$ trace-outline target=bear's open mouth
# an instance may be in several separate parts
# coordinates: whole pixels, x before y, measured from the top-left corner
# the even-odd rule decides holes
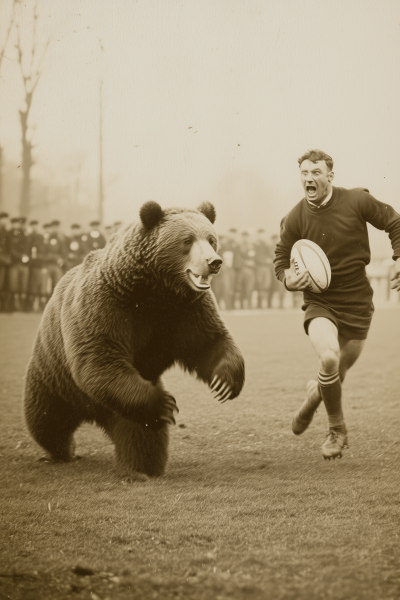
[[[206,277],[205,277],[201,275],[196,275],[190,270],[187,271],[189,277],[191,281],[195,286],[196,288],[201,289],[209,289],[212,276],[210,275]]]

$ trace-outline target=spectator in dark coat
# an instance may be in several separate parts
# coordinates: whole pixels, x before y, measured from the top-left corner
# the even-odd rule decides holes
[[[272,284],[273,275],[273,265],[274,251],[270,244],[268,243],[264,229],[259,229],[257,233],[257,240],[255,244],[256,281],[257,298],[258,308],[268,307],[268,296],[269,290]]]
[[[90,229],[88,237],[88,252],[99,249],[104,248],[106,244],[106,240],[104,236],[100,230],[100,225],[101,225],[99,221],[92,221],[90,224]]]
[[[222,241],[219,253],[224,262],[223,263],[219,276],[221,281],[221,298],[223,299],[226,309],[230,310],[234,308],[234,298],[236,286],[236,283],[241,264],[240,249],[237,239],[237,231],[235,228],[231,228],[226,236]]]
[[[278,307],[282,309],[284,301],[285,293],[286,291],[282,282],[275,277],[273,277],[272,280],[268,295],[268,307],[271,308],[272,306],[274,294],[277,293],[278,297]],[[279,240],[279,236],[275,234],[271,238],[271,244],[275,255],[276,244]]]
[[[27,241],[29,261],[29,280],[28,293],[27,310],[33,310],[36,302],[41,308],[45,303],[47,288],[47,272],[45,266],[45,251],[44,236],[39,230],[39,224],[37,220],[31,220],[29,224],[31,230],[27,237]]]
[[[66,269],[68,270],[76,266],[82,262],[84,258],[88,251],[88,239],[87,235],[83,234],[81,228],[80,224],[76,223],[71,225],[71,231],[70,235],[67,240],[67,252]]]
[[[0,312],[6,312],[9,307],[9,299],[8,280],[9,268],[11,261],[9,251],[9,231],[8,227],[9,221],[9,215],[5,212],[1,212],[0,215]]]
[[[9,269],[9,287],[12,303],[11,310],[23,311],[27,309],[27,299],[29,276],[29,254],[27,234],[25,228],[26,219],[23,217],[16,217],[11,219],[11,230],[9,234],[9,253],[11,261]]]
[[[252,308],[252,298],[255,287],[256,276],[255,273],[255,249],[254,245],[251,241],[248,232],[243,232],[241,237],[240,248],[240,255],[241,263],[237,285],[237,291],[242,308]]]
[[[57,219],[50,223],[49,227],[48,236],[45,237],[45,265],[47,272],[47,295],[50,299],[55,287],[60,280],[66,267],[67,257],[67,246],[65,237],[60,231],[60,223]]]

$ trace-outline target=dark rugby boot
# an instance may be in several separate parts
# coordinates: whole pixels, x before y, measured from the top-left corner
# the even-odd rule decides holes
[[[348,440],[347,431],[344,421],[340,426],[334,427],[330,427],[326,440],[322,446],[322,452],[324,460],[328,460],[342,457],[343,449],[348,447]]]
[[[318,381],[314,380],[310,380],[307,384],[307,396],[300,408],[295,414],[292,421],[292,430],[295,435],[300,435],[308,428],[313,418],[314,414],[322,400],[322,397],[319,391]]]

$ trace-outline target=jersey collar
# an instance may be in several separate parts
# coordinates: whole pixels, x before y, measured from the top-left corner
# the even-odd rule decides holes
[[[326,198],[322,203],[318,205],[311,201],[309,201],[306,197],[307,202],[312,206],[317,209],[322,207],[324,206],[331,200],[333,192],[333,186],[330,192]]]

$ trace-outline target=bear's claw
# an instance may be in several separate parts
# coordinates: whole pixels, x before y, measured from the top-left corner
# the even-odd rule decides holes
[[[166,403],[169,409],[173,411],[175,410],[178,414],[179,413],[179,409],[176,403],[176,401],[174,397],[172,395],[168,394],[166,396]]]
[[[231,397],[232,391],[230,384],[224,382],[220,380],[218,376],[215,376],[212,381],[210,385],[212,391],[217,393],[214,397],[223,403]]]
[[[174,397],[169,393],[165,393],[164,398],[164,405],[160,415],[159,420],[168,424],[172,425],[176,425],[176,423],[173,412],[175,411],[179,414],[179,409],[177,405]]]

